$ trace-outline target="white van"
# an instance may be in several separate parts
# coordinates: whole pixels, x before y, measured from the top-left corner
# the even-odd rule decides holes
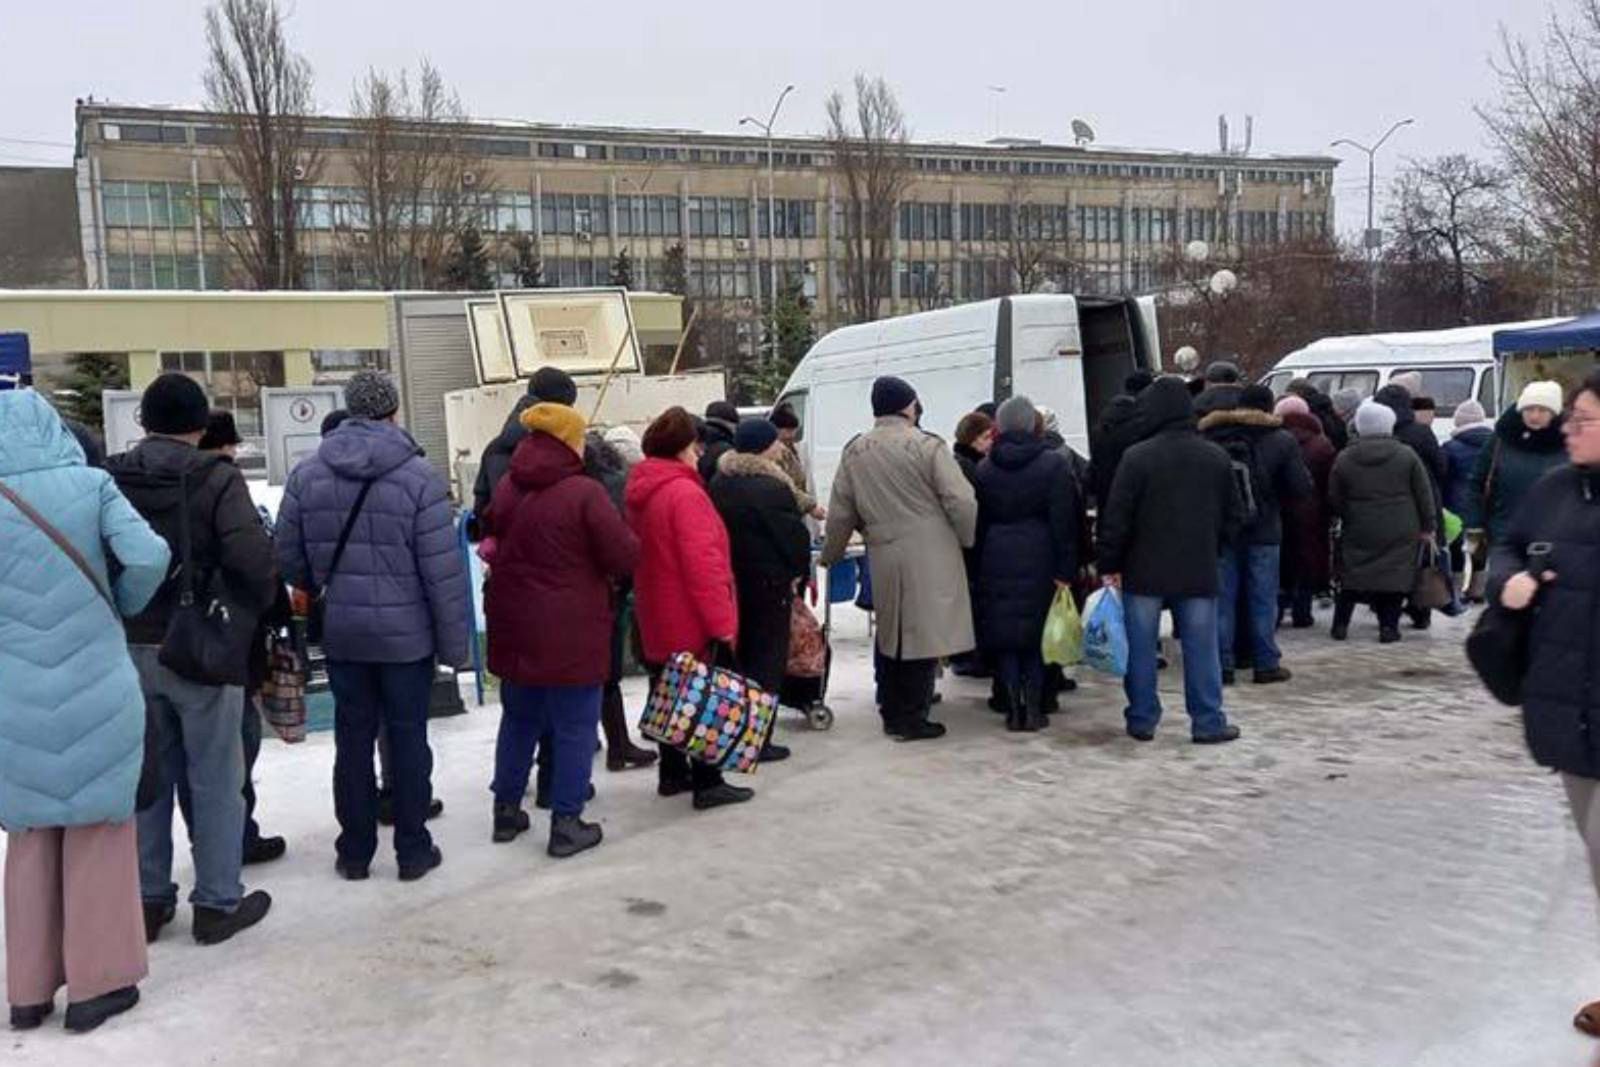
[[[788,404],[802,421],[801,452],[818,498],[826,502],[844,444],[873,425],[870,401],[871,383],[882,374],[902,377],[915,388],[924,409],[922,427],[950,439],[959,420],[982,403],[1021,394],[1057,412],[1063,437],[1080,453],[1089,455],[1089,428],[1136,367],[1160,372],[1159,342],[1153,298],[1100,298],[1037,294],[1007,297],[837,329],[820,339],[799,363],[774,406]]]
[[[1492,338],[1496,331],[1534,326],[1560,320],[1537,320],[1532,322],[1464,327],[1432,331],[1328,337],[1283,357],[1261,381],[1280,396],[1290,381],[1304,376],[1326,394],[1352,387],[1368,398],[1398,374],[1414,371],[1422,374],[1424,394],[1436,400],[1437,412],[1433,428],[1440,440],[1447,440],[1453,428],[1453,413],[1458,404],[1476,396],[1492,420],[1496,414],[1496,365]]]

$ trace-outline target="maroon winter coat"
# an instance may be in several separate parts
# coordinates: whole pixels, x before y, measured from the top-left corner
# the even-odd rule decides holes
[[[516,446],[508,473],[495,489],[485,521],[486,534],[496,539],[485,594],[489,670],[499,677],[524,686],[595,686],[605,683],[610,673],[614,581],[633,573],[640,546],[602,485],[585,474],[582,458],[551,435],[533,431]]]
[[[1314,491],[1286,503],[1284,517],[1284,549],[1281,567],[1282,583],[1286,589],[1296,582],[1319,591],[1330,585],[1330,515],[1328,507],[1328,484],[1337,451],[1325,434],[1320,421],[1313,415],[1290,413],[1283,417],[1284,428],[1294,436],[1313,481]]]

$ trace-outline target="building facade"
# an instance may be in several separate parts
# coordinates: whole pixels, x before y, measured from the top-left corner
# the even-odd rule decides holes
[[[661,287],[668,248],[684,246],[688,296],[752,322],[773,275],[799,279],[824,323],[843,316],[844,200],[823,139],[785,136],[768,145],[763,137],[670,130],[475,122],[463,133],[475,157],[471,179],[504,285],[514,284],[507,234],[533,235],[549,285],[605,285],[617,253],[628,250],[638,288]],[[1144,293],[1162,284],[1161,270],[1187,241],[1203,239],[1225,255],[1252,245],[1288,242],[1330,232],[1335,158],[1126,150],[1006,139],[980,145],[916,143],[909,147],[913,176],[896,214],[890,311],[896,313],[1000,295],[1048,281],[1078,293]],[[220,148],[229,132],[206,112],[87,103],[77,110],[77,206],[84,275],[91,289],[218,289],[236,283],[225,232],[242,221]],[[300,205],[307,285],[327,290],[366,287],[348,250],[364,236],[353,187],[351,122],[329,117],[314,125],[325,163]]]

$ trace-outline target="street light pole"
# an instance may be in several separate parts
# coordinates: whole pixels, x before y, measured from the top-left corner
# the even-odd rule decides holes
[[[1375,160],[1377,153],[1392,135],[1400,129],[1413,123],[1413,117],[1396,122],[1371,148],[1349,139],[1335,140],[1330,147],[1347,145],[1365,153],[1368,158],[1367,206],[1366,223],[1363,240],[1367,254],[1369,282],[1369,324],[1372,331],[1377,331],[1378,311],[1378,288],[1377,255],[1381,242],[1381,236],[1375,228]]]
[[[775,191],[774,129],[778,114],[787,96],[794,91],[795,85],[786,86],[779,95],[766,122],[747,116],[740,120],[740,125],[752,125],[762,129],[766,137],[767,159],[768,254],[769,264],[769,299],[775,309],[777,294]]]

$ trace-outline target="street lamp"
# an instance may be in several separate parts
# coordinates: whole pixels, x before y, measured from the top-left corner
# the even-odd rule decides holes
[[[1375,158],[1377,153],[1390,137],[1401,128],[1415,123],[1412,117],[1397,122],[1370,148],[1353,140],[1343,138],[1333,141],[1330,147],[1347,145],[1368,155],[1367,222],[1363,240],[1367,253],[1369,273],[1369,312],[1371,329],[1377,330],[1377,263],[1376,256],[1381,243],[1381,234],[1375,229]]]
[[[775,308],[777,295],[775,196],[774,192],[775,164],[773,133],[778,114],[787,96],[794,91],[795,85],[786,86],[778,96],[768,120],[764,123],[758,119],[748,116],[740,119],[739,126],[752,125],[762,129],[766,137],[768,172],[768,204],[769,298]]]

